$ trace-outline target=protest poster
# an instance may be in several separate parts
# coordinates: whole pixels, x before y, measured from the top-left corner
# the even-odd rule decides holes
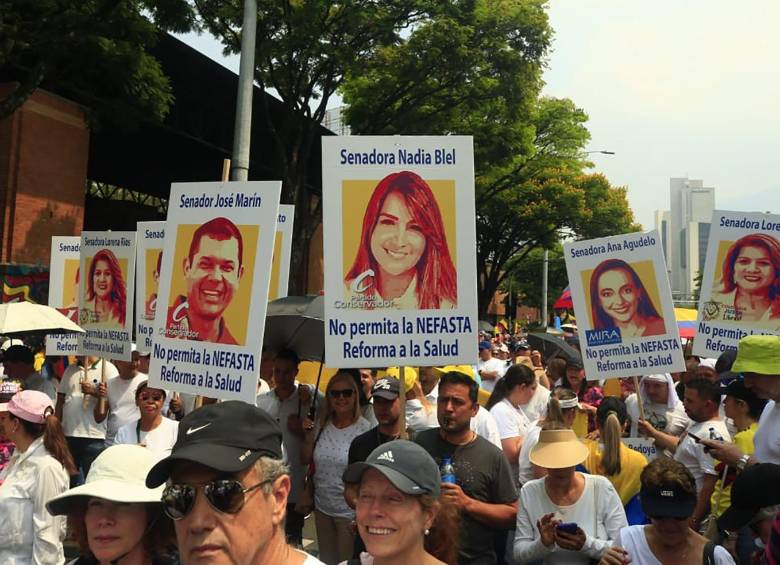
[[[165,231],[165,222],[137,222],[136,296],[136,342],[139,350],[145,352],[152,351],[152,335],[157,301],[159,280]]]
[[[355,367],[399,365],[428,366],[473,363],[476,358],[476,258],[473,147],[472,137],[458,136],[434,137],[369,137],[323,137],[323,227],[326,336],[325,350],[326,364],[335,367]]]
[[[80,246],[81,238],[77,236],[53,236],[51,243],[51,255],[49,277],[49,286],[48,305],[57,309],[75,323],[79,323],[78,307],[79,301],[79,276]],[[46,355],[80,355],[78,335],[72,334],[51,334],[46,337]]]
[[[131,346],[133,327],[133,311],[136,253],[136,232],[89,231],[81,233],[80,261],[79,323],[86,333],[80,338],[84,355],[94,355],[108,359],[131,361]]]
[[[175,183],[171,188],[158,293],[149,376],[150,386],[215,398],[241,400],[255,404],[272,256],[281,187],[279,181],[247,182]]]
[[[584,364],[589,380],[669,372],[684,371],[685,367],[658,231],[653,230],[590,240],[564,243],[565,260],[579,332]]]
[[[736,348],[740,338],[754,334],[769,334],[780,335],[780,239],[780,215],[715,210],[713,214],[701,287],[697,328],[693,349],[695,356],[718,357],[725,349]]]
[[[651,438],[637,437],[629,437],[627,438],[622,438],[622,443],[629,448],[642,454],[648,461],[652,461],[658,457],[658,449],[655,444],[655,440]]]
[[[295,205],[280,205],[275,233],[271,271],[271,279],[268,296],[268,301],[288,296],[289,271],[291,256]]]

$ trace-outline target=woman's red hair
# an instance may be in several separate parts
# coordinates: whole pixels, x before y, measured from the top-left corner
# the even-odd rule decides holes
[[[417,301],[420,309],[438,309],[443,299],[453,304],[457,304],[457,281],[456,272],[450,254],[440,210],[432,191],[427,183],[418,175],[409,171],[401,171],[387,176],[380,181],[374,190],[365,212],[357,254],[352,266],[345,276],[345,282],[351,281],[370,269],[378,274],[378,265],[370,250],[370,240],[385,200],[391,193],[396,192],[403,197],[411,215],[419,225],[426,241],[425,251],[415,267],[417,272]]]
[[[102,249],[95,254],[90,263],[87,281],[87,294],[86,299],[89,301],[95,298],[94,285],[94,275],[97,262],[102,260],[108,263],[112,278],[111,302],[113,313],[123,327],[125,323],[126,299],[126,287],[118,260],[114,254],[109,249]]]

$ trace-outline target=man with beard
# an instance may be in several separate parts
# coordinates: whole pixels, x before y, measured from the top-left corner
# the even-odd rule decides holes
[[[470,376],[453,371],[443,375],[440,381],[437,408],[437,415],[440,427],[419,432],[415,439],[434,459],[441,466],[443,459],[449,459],[454,467],[457,483],[441,483],[442,497],[448,499],[461,509],[462,515],[459,543],[459,562],[473,564],[493,564],[497,562],[494,541],[496,530],[505,532],[514,526],[516,517],[518,496],[509,464],[501,450],[471,430],[470,422],[477,412],[478,385]]]
[[[192,237],[188,254],[183,263],[183,270],[188,295],[178,297],[168,311],[165,333],[167,337],[236,345],[237,341],[227,327],[223,316],[239,286],[243,271],[243,238],[236,225],[227,218],[219,217],[211,220],[198,227]]]

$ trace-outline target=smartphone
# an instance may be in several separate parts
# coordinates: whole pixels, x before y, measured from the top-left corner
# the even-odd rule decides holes
[[[688,432],[687,435],[693,439],[696,443],[699,443],[701,440],[701,438],[690,432]]]
[[[578,529],[577,523],[561,523],[556,525],[556,529],[570,534],[575,534]]]

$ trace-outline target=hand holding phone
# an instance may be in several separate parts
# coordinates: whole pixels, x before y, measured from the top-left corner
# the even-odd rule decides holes
[[[556,529],[563,532],[571,534],[575,534],[578,529],[577,523],[561,523],[556,525]]]

